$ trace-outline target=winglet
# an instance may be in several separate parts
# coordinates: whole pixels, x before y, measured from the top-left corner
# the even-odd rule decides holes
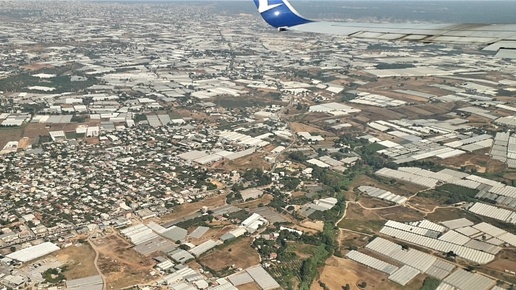
[[[291,4],[286,0],[254,0],[259,12],[264,20],[270,25],[281,30],[294,26],[308,23],[313,21],[305,18],[299,14]]]

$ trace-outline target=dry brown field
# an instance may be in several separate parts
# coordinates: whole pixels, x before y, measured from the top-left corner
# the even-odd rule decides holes
[[[164,223],[169,222],[194,213],[200,211],[203,206],[206,206],[212,209],[225,205],[225,201],[226,197],[223,193],[215,196],[206,198],[200,201],[192,203],[185,203],[174,208],[173,212],[167,214],[159,218],[163,224]]]
[[[357,285],[362,282],[366,282],[367,286],[366,289],[385,290],[412,289],[416,290],[421,288],[424,279],[424,275],[419,275],[412,281],[404,287],[401,286],[387,279],[387,275],[378,271],[372,269],[348,259],[332,257],[326,261],[326,265],[320,270],[319,277],[315,279],[310,289],[313,290],[319,290],[323,288],[319,286],[319,281],[322,281],[330,289],[340,289],[348,283],[352,290],[359,289]]]
[[[98,274],[94,264],[95,252],[92,247],[88,244],[80,244],[80,246],[73,245],[62,249],[57,252],[53,255],[56,259],[65,263],[67,269],[64,273],[67,280],[75,279],[93,276]]]
[[[155,263],[151,258],[143,256],[132,249],[132,245],[120,236],[115,234],[94,240],[93,243],[99,253],[98,266],[103,275],[105,276],[108,289],[118,289],[141,283],[148,283],[156,279],[150,275]]]
[[[205,255],[200,258],[200,263],[205,266],[206,266],[215,271],[221,271],[228,267],[235,265],[235,267],[244,269],[257,264],[260,262],[259,254],[251,247],[252,239],[251,237],[245,237],[237,240],[226,245],[221,246],[212,251],[212,252]]]

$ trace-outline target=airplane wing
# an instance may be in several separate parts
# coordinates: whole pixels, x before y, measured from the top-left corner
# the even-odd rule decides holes
[[[484,50],[494,52],[496,57],[503,58],[516,58],[516,24],[416,24],[404,23],[388,24],[316,21],[305,18],[286,0],[253,0],[260,14],[267,23],[281,31],[293,31],[331,34],[360,39],[384,40],[393,41],[407,41],[427,43],[472,44],[480,45]]]

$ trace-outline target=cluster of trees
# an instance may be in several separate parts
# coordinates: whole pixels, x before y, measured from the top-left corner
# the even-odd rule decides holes
[[[293,161],[302,163],[306,162],[307,158],[304,154],[303,152],[299,151],[293,151],[288,154],[288,158],[292,160]]]
[[[415,65],[411,63],[380,63],[376,65],[377,70],[378,69],[400,69],[411,68],[415,67]]]
[[[339,192],[342,190],[348,190],[354,176],[351,172],[344,174],[339,173],[326,168],[314,167],[312,172],[312,176],[320,182],[328,187],[333,189],[334,192]]]
[[[438,187],[433,191],[429,193],[424,193],[423,195],[431,198],[436,199],[446,204],[453,204],[465,201],[468,202],[473,202],[476,200],[475,197],[478,192],[478,190],[468,188],[452,184],[445,184]]]
[[[291,191],[297,188],[301,181],[300,179],[295,177],[286,176],[282,178],[280,182],[284,185],[283,189],[287,191]]]
[[[263,171],[263,170],[255,168],[256,169],[250,169],[243,173],[242,177],[245,181],[252,182],[254,187],[259,186],[264,186],[269,184],[273,181],[272,180],[271,176]]]
[[[332,223],[326,221],[323,232],[318,234],[318,238],[320,241],[317,247],[315,248],[311,257],[303,261],[300,271],[300,275],[301,279],[300,289],[305,290],[311,289],[310,287],[317,274],[317,269],[322,266],[327,259],[333,254],[337,247],[335,239],[336,229]]]
[[[437,289],[437,288],[440,284],[440,280],[430,277],[426,277],[428,278],[425,278],[423,285],[421,289],[422,290],[433,290]]]
[[[55,284],[59,283],[66,279],[63,273],[66,269],[64,267],[62,268],[50,268],[41,273],[42,276],[48,283]]]

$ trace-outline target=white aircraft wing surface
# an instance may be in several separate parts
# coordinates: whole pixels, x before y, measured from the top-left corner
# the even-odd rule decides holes
[[[485,50],[494,52],[497,58],[516,58],[516,24],[421,24],[401,23],[389,24],[315,21],[306,18],[299,14],[287,0],[254,0],[261,15],[267,23],[281,31],[293,31],[332,34],[353,38],[377,40],[398,41],[407,41],[427,43],[477,44]]]

